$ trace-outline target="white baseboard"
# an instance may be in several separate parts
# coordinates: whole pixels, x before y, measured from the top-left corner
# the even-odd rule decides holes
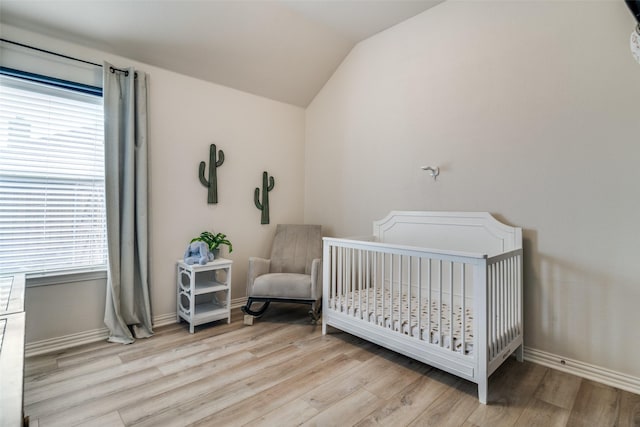
[[[28,343],[25,344],[25,357],[35,356],[59,351],[84,344],[105,340],[109,337],[109,330],[106,328],[99,328],[101,329],[96,329],[49,339]]]
[[[637,394],[640,394],[640,378],[635,377],[608,369],[571,359],[528,347],[524,347],[524,356],[525,360],[581,377]]]
[[[231,300],[231,309],[239,308],[240,307],[245,305],[247,301],[247,297],[240,297],[242,298],[238,298]]]
[[[106,340],[109,335],[109,330],[105,328],[91,330],[49,339],[27,343],[25,345],[25,357],[29,357],[44,354],[51,353],[86,344]],[[176,312],[155,316],[152,321],[154,327],[159,327],[177,323],[177,319]],[[231,301],[231,310],[240,307],[246,304],[246,297],[241,297]]]
[[[177,323],[177,317],[176,312],[171,312],[173,313],[169,313],[161,315],[155,316],[153,319],[153,326],[154,328],[168,325],[172,324]]]

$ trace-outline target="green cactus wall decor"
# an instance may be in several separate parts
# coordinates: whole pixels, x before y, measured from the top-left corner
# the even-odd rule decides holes
[[[264,170],[262,181],[262,203],[259,202],[260,189],[256,187],[254,194],[254,200],[256,207],[262,211],[261,220],[261,224],[269,224],[269,199],[268,194],[274,187],[275,182],[273,177],[268,177],[268,173]]]
[[[208,195],[207,202],[210,204],[214,204],[218,202],[217,185],[217,168],[221,166],[224,162],[224,153],[221,149],[218,152],[215,144],[210,144],[210,155],[209,166],[208,181],[205,177],[205,172],[206,164],[204,161],[200,162],[199,169],[199,178],[202,185],[208,188]],[[218,159],[216,159],[218,153]]]

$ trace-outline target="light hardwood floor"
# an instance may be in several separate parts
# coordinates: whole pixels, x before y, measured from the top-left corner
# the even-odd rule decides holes
[[[25,411],[33,426],[184,426],[189,425],[250,426],[371,426],[640,426],[640,396],[527,362],[508,361],[489,379],[489,405],[479,405],[474,384],[338,331],[322,336],[321,326],[309,324],[305,306],[273,304],[269,311],[252,326],[244,326],[240,310],[234,310],[231,325],[222,322],[196,327],[196,334],[189,334],[186,322],[156,329],[154,337],[128,345],[97,343],[53,354],[28,358],[25,367]]]

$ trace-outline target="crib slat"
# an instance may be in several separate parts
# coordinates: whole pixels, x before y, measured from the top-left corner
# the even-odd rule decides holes
[[[495,310],[496,306],[495,297],[495,277],[494,279],[495,270],[493,264],[488,267],[488,288],[489,294],[488,299],[489,305],[488,309],[489,315],[489,334],[488,332],[489,337],[490,353],[489,358],[492,359],[495,357],[495,339],[496,335],[495,333],[496,315]]]
[[[335,309],[336,307],[338,296],[337,288],[339,276],[336,277],[338,270],[337,264],[338,264],[340,260],[338,254],[342,248],[340,248],[333,246],[331,249],[331,284],[329,293],[329,297],[333,297],[333,308]]]
[[[514,292],[513,285],[514,281],[513,270],[513,259],[506,260],[508,275],[507,273],[508,296],[508,312],[509,310],[508,321],[509,324],[508,329],[508,341],[515,339],[514,332],[515,317],[514,312],[514,300],[513,296]]]
[[[408,291],[407,289],[408,301],[407,323],[408,327],[408,334],[412,336],[412,327],[411,323],[412,323],[411,317],[412,313],[412,298],[411,287],[412,289],[411,276],[412,258],[410,255],[408,258],[407,275]]]
[[[394,297],[395,300],[392,306],[394,308],[393,312],[394,312],[396,318],[394,323],[393,321],[390,328],[395,329],[395,323],[396,322],[400,323],[402,314],[401,307],[402,300],[401,297],[401,278],[402,270],[401,265],[402,259],[402,255],[397,255],[397,264],[394,268],[394,272],[397,274],[393,277],[397,277],[397,281],[394,282],[398,289]]]
[[[503,300],[503,310],[504,318],[503,323],[504,325],[502,333],[502,338],[503,342],[502,349],[508,344],[510,338],[509,333],[510,324],[509,319],[509,293],[508,274],[509,276],[508,267],[508,260],[504,260],[500,262],[501,266],[502,276]]]
[[[507,301],[508,295],[508,288],[506,278],[507,273],[505,260],[500,262],[501,280],[502,298],[502,302],[501,309],[503,314],[502,319],[501,344],[501,352],[508,343],[507,335],[508,337],[508,314],[507,316],[508,305]]]
[[[511,326],[510,317],[510,293],[509,270],[509,264],[508,260],[503,260],[504,268],[504,275],[503,280],[505,291],[505,298],[504,302],[505,306],[505,321],[504,344],[506,347],[511,339],[510,334],[510,324]]]
[[[418,296],[417,319],[417,327],[418,339],[423,339],[422,330],[422,314],[423,306],[422,308],[423,303],[422,294],[422,258],[418,258],[418,269],[417,273],[418,275],[417,279],[418,289]]]
[[[336,286],[337,290],[336,297],[336,304],[338,304],[338,308],[341,307],[342,301],[343,290],[342,286],[343,280],[343,248],[339,246],[337,253],[337,281]]]
[[[431,329],[431,316],[433,307],[431,302],[432,300],[432,285],[431,268],[431,264],[432,260],[428,257],[427,272],[428,287],[427,308],[427,341],[432,344]]]
[[[337,268],[338,272],[337,277],[338,280],[337,285],[337,302],[342,305],[343,291],[343,286],[344,270],[343,266],[344,248],[340,247],[338,251],[338,264]]]
[[[362,251],[357,249],[357,279],[358,301],[358,318],[362,318]]]
[[[370,251],[365,251],[365,279],[366,301],[366,320],[369,321],[369,316],[370,312],[369,308],[370,280]]]
[[[518,289],[517,266],[517,258],[513,257],[512,260],[512,275],[511,282],[513,289],[512,303],[513,307],[513,340],[519,335],[518,328],[519,321],[518,320],[518,310],[517,293]]]
[[[442,308],[442,300],[443,296],[442,287],[442,260],[439,260],[438,265],[438,283],[439,295],[438,302],[439,306],[438,315],[438,342],[440,347],[443,347],[442,318],[443,313]]]
[[[350,249],[349,266],[349,270],[351,273],[351,277],[349,283],[350,287],[351,303],[351,308],[354,315],[355,315],[355,284],[356,280],[355,259],[355,249]]]
[[[398,325],[398,329],[397,327],[398,332],[402,333],[403,312],[402,301],[402,288],[403,290],[402,281],[402,275],[403,271],[402,267],[403,255],[399,255],[398,260],[398,299],[397,303],[398,311],[398,320],[397,318]]]
[[[494,316],[493,309],[494,305],[493,296],[493,266],[489,264],[487,274],[487,299],[488,303],[487,310],[487,338],[489,339],[488,344],[489,358],[493,360],[494,350],[494,337],[493,330]]]
[[[513,257],[510,261],[511,269],[510,285],[512,289],[512,296],[510,305],[512,306],[512,339],[515,339],[518,335],[518,309],[517,294],[518,290],[517,267],[517,258]]]
[[[346,305],[346,270],[346,248],[341,248],[340,265],[341,274],[340,275],[339,292],[339,296],[342,308]]]
[[[392,253],[390,256],[389,269],[390,273],[389,290],[389,308],[388,306],[390,324],[385,326],[390,327],[393,323],[393,316],[394,312],[393,307],[394,307],[393,302],[393,293],[394,289],[393,284],[394,270],[393,266],[394,256]]]
[[[394,285],[394,289],[395,293],[392,295],[393,301],[392,307],[394,316],[395,316],[394,320],[391,324],[391,329],[395,329],[395,322],[400,322],[401,318],[401,313],[400,309],[401,305],[401,300],[400,296],[401,290],[401,285],[399,276],[401,273],[401,263],[402,255],[397,254],[394,258],[394,267],[393,265],[394,274],[392,278]]]
[[[519,336],[522,332],[520,328],[521,328],[521,308],[520,303],[521,299],[520,290],[521,292],[520,267],[520,256],[514,258],[514,274],[515,300],[514,304],[515,310],[515,326],[516,324],[515,334]]]
[[[350,287],[349,283],[350,267],[349,263],[350,255],[350,249],[345,247],[344,256],[344,266],[343,273],[344,271],[343,284],[343,296],[345,308],[348,306],[348,302]]]
[[[501,339],[501,320],[502,322],[501,314],[502,316],[501,307],[501,298],[502,294],[501,291],[500,272],[500,268],[498,263],[495,267],[496,293],[496,311],[497,315],[496,322],[496,356],[500,351],[502,346]]]
[[[466,354],[466,346],[465,342],[466,328],[466,314],[465,297],[466,299],[465,290],[465,264],[461,262],[461,281],[460,279],[461,287],[461,317],[462,315],[461,324],[461,346],[462,344],[461,354]]]
[[[496,350],[495,348],[496,356],[500,352],[501,346],[500,338],[501,316],[501,312],[500,308],[501,302],[500,303],[501,293],[499,267],[500,266],[495,265],[494,271],[495,277],[495,287],[496,303],[495,307],[496,313],[495,332]]]
[[[453,285],[453,274],[454,270],[453,266],[453,262],[449,262],[449,319],[450,331],[449,329],[450,342],[449,347],[451,351],[455,351],[455,348],[453,344],[453,337],[455,320],[454,317],[454,305],[453,296],[454,292]]]
[[[391,277],[392,282],[392,286],[391,303],[390,305],[392,320],[390,323],[390,327],[393,329],[394,322],[397,320],[396,309],[395,311],[396,303],[396,296],[394,292],[396,291],[395,287],[397,283],[396,284],[395,278],[397,274],[397,269],[395,265],[395,260],[400,255],[395,255],[397,256],[392,257],[392,263],[391,268],[393,269],[393,273]]]
[[[373,296],[374,299],[373,304],[373,319],[377,324],[377,308],[378,304],[377,299],[377,289],[378,277],[377,262],[379,254],[375,252],[373,254]]]
[[[386,316],[385,307],[385,289],[386,289],[385,285],[386,275],[385,276],[386,270],[386,254],[382,252],[382,282],[381,280],[382,290],[381,296],[382,302],[382,311],[381,316],[382,322],[382,326],[386,326],[384,324],[385,314]]]
[[[495,265],[493,265],[491,270],[492,274],[493,301],[492,305],[492,309],[494,313],[493,320],[493,332],[492,330],[493,338],[494,352],[493,356],[497,355],[498,347],[498,342],[497,344],[498,336],[498,327],[499,321],[498,302],[499,300],[497,280],[497,269]]]
[[[348,307],[351,289],[351,279],[350,281],[351,273],[351,265],[350,261],[351,257],[351,252],[352,252],[351,248],[346,248],[345,253],[345,266],[344,289],[345,308]]]
[[[351,289],[350,284],[350,258],[351,248],[345,248],[344,255],[344,267],[343,290],[343,294],[345,309],[348,305],[349,301],[348,302],[349,294]]]
[[[495,306],[496,314],[497,314],[496,321],[495,335],[496,341],[496,355],[500,352],[501,346],[501,338],[500,334],[501,328],[501,297],[500,274],[499,267],[497,264],[494,269],[495,277],[496,304]]]
[[[511,326],[510,317],[510,288],[508,279],[509,277],[509,265],[508,260],[505,260],[500,263],[504,266],[502,267],[503,273],[504,303],[504,313],[505,317],[504,321],[503,342],[504,342],[503,347],[507,345],[510,340],[510,324]]]
[[[515,333],[518,337],[522,332],[520,329],[521,324],[520,309],[520,283],[521,285],[519,271],[520,258],[515,256],[514,263],[514,289],[515,293],[514,297],[515,317]]]
[[[498,265],[498,272],[500,291],[500,307],[499,305],[500,313],[500,338],[499,336],[500,347],[499,351],[502,351],[505,345],[505,332],[506,328],[505,315],[505,310],[506,302],[505,304],[506,290],[504,284],[504,263],[502,260]]]

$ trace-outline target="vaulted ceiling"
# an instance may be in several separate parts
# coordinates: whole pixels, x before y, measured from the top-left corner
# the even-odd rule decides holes
[[[302,0],[292,1],[264,0],[258,1],[236,0],[84,0],[1,0],[0,5],[0,22],[122,56],[194,77],[299,106],[306,107],[356,43],[434,6],[444,0]]]

